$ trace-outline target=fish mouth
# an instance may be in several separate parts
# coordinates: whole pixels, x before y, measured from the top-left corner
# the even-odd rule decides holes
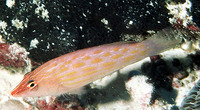
[[[11,95],[15,97],[18,97],[18,91],[16,87],[15,90],[14,88],[11,92]]]
[[[17,87],[15,88],[11,91],[11,95],[15,97],[21,97],[21,95],[20,94],[22,90],[23,92],[23,89],[20,89]]]

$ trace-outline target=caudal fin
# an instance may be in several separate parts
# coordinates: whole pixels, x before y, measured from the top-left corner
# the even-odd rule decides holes
[[[178,30],[174,30],[173,28],[166,28],[162,30],[155,34],[151,37],[143,41],[143,43],[144,43],[151,48],[148,49],[152,49],[152,51],[151,55],[154,55],[164,51],[164,50],[176,47],[177,45],[181,45],[179,44],[181,43],[183,38],[183,34]]]

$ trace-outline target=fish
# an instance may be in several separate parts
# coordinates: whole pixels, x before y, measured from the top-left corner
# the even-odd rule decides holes
[[[114,72],[126,66],[136,62],[149,56],[155,55],[167,49],[172,48],[179,44],[182,41],[179,39],[172,39],[177,33],[165,30],[160,32],[159,32],[153,36],[141,42],[136,43],[130,42],[121,42],[101,45],[79,50],[60,56],[49,61],[40,66],[31,72],[25,74],[23,80],[12,90],[11,95],[15,97],[28,97],[51,96],[55,96],[63,94],[68,93],[78,92],[81,88],[90,83],[94,81],[102,78],[113,73]],[[165,37],[160,37],[163,36]]]

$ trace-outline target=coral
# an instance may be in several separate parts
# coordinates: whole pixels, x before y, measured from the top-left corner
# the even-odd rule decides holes
[[[133,76],[132,78],[128,80],[126,84],[126,88],[130,94],[131,96],[132,103],[134,103],[139,106],[133,108],[136,110],[145,110],[149,107],[152,96],[151,95],[153,91],[153,85],[149,83],[146,82],[147,79],[149,79],[145,76]],[[138,86],[135,86],[136,85]],[[141,88],[138,88],[139,87]]]
[[[70,95],[62,95],[60,96],[59,96],[55,98],[51,98],[49,102],[48,103],[45,99],[39,100],[37,100],[36,105],[39,110],[86,110],[88,109],[80,105],[80,103],[77,97],[78,96]]]
[[[27,56],[27,51],[26,53],[25,49],[21,48],[16,44],[10,45],[11,44],[1,43],[0,46],[0,63],[1,65],[7,67],[5,66],[19,67],[23,67],[27,66],[30,61]]]
[[[169,19],[171,24],[176,24],[178,20],[178,23],[180,23],[184,26],[187,27],[187,24],[192,21],[192,17],[189,13],[191,12],[191,8],[190,10],[192,3],[189,1],[191,0],[187,0],[183,3],[179,3],[175,4],[173,2],[169,3],[167,3],[167,7],[170,11],[169,14],[173,15],[173,17]]]
[[[185,110],[189,110],[193,109],[196,110],[200,109],[200,104],[199,106],[200,101],[199,103],[200,96],[199,98],[200,91],[199,93],[200,85],[200,80],[198,80],[196,85],[191,89],[189,93],[183,100],[181,104],[181,107],[180,108]]]

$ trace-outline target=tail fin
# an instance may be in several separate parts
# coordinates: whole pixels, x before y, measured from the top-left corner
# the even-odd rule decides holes
[[[144,42],[147,46],[152,47],[148,49],[152,49],[152,51],[151,55],[154,55],[163,51],[167,49],[176,47],[177,45],[181,43],[183,38],[183,35],[180,31],[176,30],[172,29],[174,28],[166,28],[160,31],[156,34],[155,34],[151,37],[143,41],[143,44]]]

